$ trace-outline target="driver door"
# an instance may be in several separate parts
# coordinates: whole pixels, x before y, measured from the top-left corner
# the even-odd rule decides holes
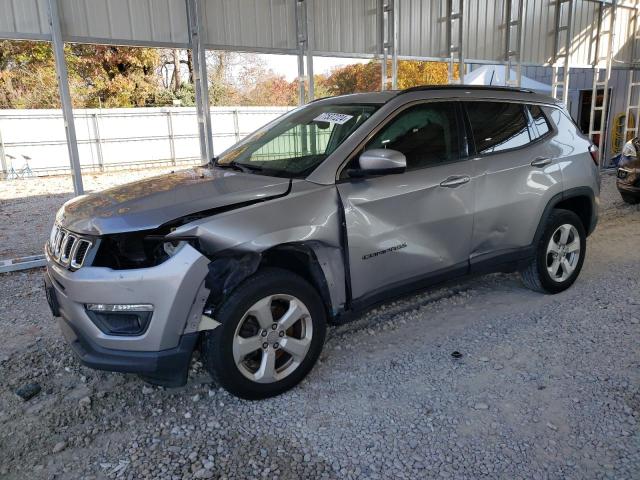
[[[387,148],[399,151],[407,157],[407,170],[403,173],[361,178],[350,178],[345,174],[337,186],[343,203],[347,233],[352,295],[355,300],[404,289],[415,283],[433,283],[443,278],[467,272],[473,224],[474,164],[461,150],[466,149],[460,122],[459,106],[454,102],[425,102],[406,108],[381,127],[361,151],[376,148]],[[349,166],[355,169],[358,165],[356,155]]]

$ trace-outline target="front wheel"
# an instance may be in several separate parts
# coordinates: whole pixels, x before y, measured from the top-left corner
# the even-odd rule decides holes
[[[586,253],[586,234],[580,218],[572,211],[557,209],[551,213],[548,219],[542,236],[536,248],[535,257],[526,269],[521,272],[523,283],[529,288],[535,291],[554,294],[565,290],[572,285],[580,273]]]
[[[202,346],[202,355],[205,366],[215,380],[232,394],[247,399],[261,399],[277,395],[291,388],[301,381],[313,367],[323,347],[326,329],[326,314],[321,298],[310,284],[298,275],[279,269],[264,269],[241,283],[217,311],[216,318],[222,325],[204,335]]]

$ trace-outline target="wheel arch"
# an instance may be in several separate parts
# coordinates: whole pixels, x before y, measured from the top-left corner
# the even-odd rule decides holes
[[[576,187],[557,194],[549,200],[540,219],[535,235],[533,245],[537,245],[544,231],[545,226],[548,219],[554,209],[565,209],[574,212],[580,219],[588,237],[593,231],[597,223],[597,210],[596,197],[593,191],[590,187]]]
[[[313,286],[321,297],[328,319],[332,320],[343,307],[345,302],[344,267],[341,249],[317,241],[282,243],[260,252],[246,251],[227,251],[214,257],[209,265],[209,271],[206,281],[206,286],[211,292],[208,305],[214,309],[237,288],[246,279],[262,268],[273,267],[289,271],[302,277]]]

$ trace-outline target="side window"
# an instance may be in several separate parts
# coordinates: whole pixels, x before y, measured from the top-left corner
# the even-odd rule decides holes
[[[548,122],[540,106],[536,105],[530,105],[528,108],[530,115],[531,115],[534,128],[532,132],[533,138],[539,138],[545,136],[550,130]]]
[[[365,150],[384,148],[396,150],[404,154],[407,160],[407,169],[417,169],[457,160],[459,156],[458,132],[455,103],[447,102],[433,102],[413,106],[402,112],[392,120],[365,146]]]
[[[531,139],[522,104],[501,102],[465,102],[466,108],[478,154],[492,153],[519,147],[530,143]]]

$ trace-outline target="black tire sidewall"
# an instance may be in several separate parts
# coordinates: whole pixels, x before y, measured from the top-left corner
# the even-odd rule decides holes
[[[586,254],[586,235],[584,227],[579,217],[573,212],[566,210],[556,210],[550,215],[536,253],[536,259],[539,278],[543,288],[550,293],[558,293],[567,289],[575,282],[582,268]],[[552,235],[562,224],[570,224],[574,226],[578,232],[580,240],[580,256],[574,272],[563,282],[558,282],[552,279],[547,269],[546,260],[547,255],[546,250]]]
[[[290,389],[301,381],[309,372],[317,361],[323,347],[326,331],[326,314],[321,298],[310,284],[301,277],[293,273],[278,269],[264,269],[240,284],[216,312],[216,320],[222,323],[218,328],[206,333],[202,347],[205,351],[205,366],[225,389],[242,398],[253,400],[271,397]],[[268,384],[262,384],[249,380],[240,372],[235,364],[232,351],[235,332],[238,324],[246,311],[259,300],[272,294],[288,294],[296,297],[306,305],[311,316],[313,331],[310,348],[304,360],[290,375],[279,381]]]

